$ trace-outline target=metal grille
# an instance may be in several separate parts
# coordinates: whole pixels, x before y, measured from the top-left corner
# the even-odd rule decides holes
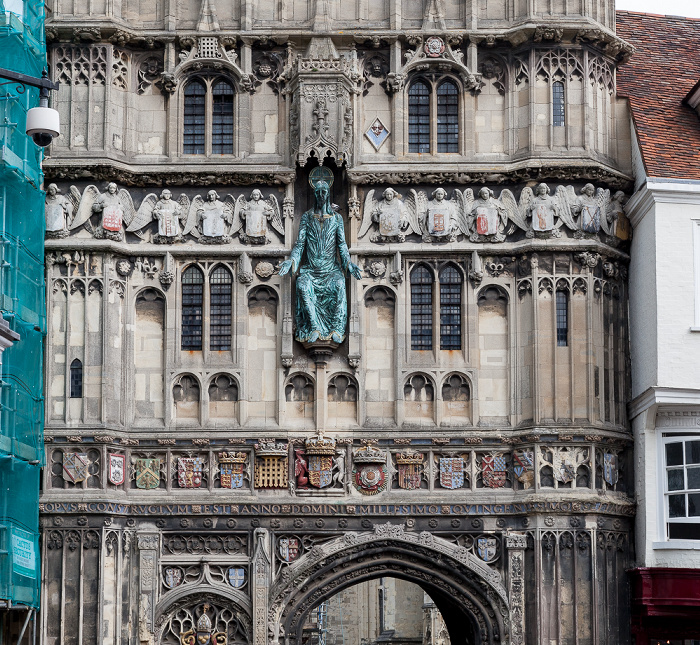
[[[186,350],[192,350],[197,351],[202,349],[202,321],[203,299],[203,285],[204,281],[202,271],[193,265],[184,271],[182,277],[182,322],[181,349]]]
[[[445,81],[437,88],[437,138],[438,152],[443,153],[455,153],[459,152],[459,94],[457,86],[451,81]]]
[[[409,152],[414,153],[430,153],[430,89],[424,82],[418,81],[412,85],[408,92],[409,134]]]
[[[568,301],[567,294],[562,291],[556,291],[556,321],[557,343],[558,346],[568,346]]]
[[[82,398],[83,394],[83,367],[81,362],[78,358],[72,361],[70,368],[70,398]]]
[[[234,94],[232,86],[223,80],[213,86],[212,95],[212,154],[233,154],[233,116]]]
[[[232,306],[232,275],[226,268],[220,266],[213,271],[210,278],[210,350],[215,351],[225,351],[231,349]]]
[[[447,267],[440,272],[439,280],[440,284],[440,350],[461,350],[461,291],[462,287],[460,274],[455,267]]]
[[[557,127],[565,125],[565,104],[564,83],[560,81],[555,81],[552,86],[552,116],[553,126]]]
[[[183,137],[183,150],[184,154],[205,154],[205,121],[206,99],[206,89],[203,83],[199,81],[192,81],[186,87],[184,93],[184,114]]]
[[[432,350],[433,342],[432,305],[433,283],[431,273],[424,267],[418,266],[411,272],[411,350]]]

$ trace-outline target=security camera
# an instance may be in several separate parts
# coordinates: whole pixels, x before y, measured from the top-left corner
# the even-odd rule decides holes
[[[35,144],[41,147],[45,147],[49,145],[55,137],[59,136],[60,132],[60,121],[58,111],[48,107],[48,91],[42,88],[40,99],[40,106],[28,110],[26,120],[26,131],[27,135],[31,136]]]

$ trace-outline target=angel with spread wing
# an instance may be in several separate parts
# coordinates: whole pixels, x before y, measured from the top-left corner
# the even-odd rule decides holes
[[[182,241],[184,235],[190,232],[194,226],[194,218],[196,214],[190,208],[190,200],[185,194],[181,194],[178,200],[174,202],[170,189],[164,189],[158,199],[154,193],[147,195],[142,202],[136,215],[131,223],[127,228],[127,232],[139,232],[154,220],[158,221],[158,232],[153,238],[153,242],[170,244],[177,241]]]
[[[422,222],[422,229],[423,241],[428,242],[436,240],[441,241],[446,240],[450,242],[456,241],[458,234],[466,229],[465,218],[465,210],[466,206],[463,194],[458,190],[454,190],[452,199],[446,200],[447,192],[440,187],[432,192],[432,200],[428,201],[423,216],[418,219]]]
[[[232,233],[236,233],[239,229],[243,229],[239,234],[239,239],[242,243],[265,244],[272,242],[267,236],[268,232],[268,221],[279,236],[284,236],[284,227],[278,202],[274,194],[270,194],[269,198],[264,200],[261,190],[254,189],[251,194],[249,202],[241,194],[236,201],[234,211]]]
[[[609,191],[601,189],[596,190],[593,184],[588,183],[582,189],[575,203],[575,210],[579,215],[578,226],[580,230],[586,233],[598,233],[601,227],[602,217],[605,211],[605,207],[609,199]]]
[[[84,224],[89,225],[89,221],[93,214],[101,214],[100,225],[92,231],[94,236],[99,239],[105,238],[115,241],[123,241],[123,224],[129,225],[132,221],[136,214],[132,199],[128,191],[124,189],[119,189],[114,182],[109,182],[106,193],[102,193],[92,184],[84,190],[77,213],[70,228],[74,229]]]
[[[228,230],[233,221],[234,201],[232,195],[227,195],[223,203],[219,200],[219,196],[215,190],[209,190],[205,200],[198,194],[192,201],[190,207],[190,214],[188,218],[188,223],[193,220],[195,224],[191,231],[184,229],[183,234],[192,233],[203,244],[223,244],[228,243],[232,240]]]
[[[612,197],[606,209],[606,216],[604,219],[607,225],[606,232],[620,240],[629,240],[632,234],[631,225],[624,210],[624,205],[627,200],[626,194],[622,191],[617,191]]]
[[[69,226],[80,201],[80,192],[72,185],[67,195],[61,195],[60,190],[55,183],[51,183],[47,188],[45,202],[46,238],[63,238],[69,235]]]
[[[559,186],[554,196],[551,195],[549,186],[543,182],[536,186],[534,193],[529,187],[524,188],[521,194],[519,206],[522,214],[526,220],[531,220],[526,235],[533,238],[537,233],[544,236],[561,237],[560,227],[564,224],[571,229],[576,229],[571,210],[571,199],[575,199],[575,195],[570,195],[567,187]]]
[[[487,187],[483,187],[471,204],[468,226],[470,233],[470,241],[475,242],[489,241],[494,242],[501,242],[505,240],[505,234],[509,219],[517,220],[521,218],[517,204],[509,191],[502,191],[501,200],[494,198],[494,192]],[[505,205],[504,201],[508,202],[509,208]]]
[[[406,234],[412,231],[421,236],[420,228],[414,230],[409,217],[408,210],[396,191],[388,187],[382,194],[382,200],[378,201],[374,199],[374,190],[369,191],[365,200],[363,218],[358,235],[358,239],[364,237],[373,223],[377,224],[378,232],[370,237],[371,242],[382,242],[396,240],[400,242],[405,241]]]

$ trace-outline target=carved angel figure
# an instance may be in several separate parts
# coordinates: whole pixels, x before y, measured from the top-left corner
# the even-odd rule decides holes
[[[401,242],[405,241],[406,234],[412,231],[420,235],[420,228],[414,230],[411,224],[406,206],[393,188],[387,188],[382,195],[382,200],[378,201],[374,199],[375,190],[370,190],[365,199],[362,223],[358,235],[358,239],[364,237],[373,223],[377,224],[378,232],[370,237],[371,242],[397,241]]]
[[[514,219],[520,218],[519,212],[511,212],[506,207],[502,200],[496,199],[492,190],[485,187],[479,190],[478,196],[471,204],[469,220],[470,240],[474,242],[486,241],[501,242],[505,240],[505,231],[508,223],[509,215]],[[502,199],[505,193],[512,198],[510,191],[503,190],[501,194]],[[471,193],[470,188],[464,193]],[[518,208],[513,197],[513,204]],[[466,199],[469,201],[469,194]]]
[[[220,201],[216,191],[210,190],[207,194],[205,201],[199,194],[191,201],[190,212],[194,211],[194,217],[190,214],[187,221],[194,220],[196,224],[191,233],[199,238],[199,242],[203,244],[223,244],[228,243],[232,240],[228,230],[233,221],[234,201],[231,196],[227,195],[224,202]]]
[[[93,232],[94,237],[100,239],[105,238],[120,242],[123,238],[123,224],[129,225],[132,221],[136,214],[132,199],[128,191],[124,189],[118,189],[116,183],[112,182],[107,185],[107,191],[102,193],[93,185],[88,186],[84,191],[81,199],[77,214],[71,226],[74,229],[88,222],[94,213],[101,214],[100,225]]]
[[[614,236],[623,241],[631,239],[632,232],[630,223],[624,210],[624,205],[627,201],[627,197],[623,191],[617,191],[613,196],[608,206],[606,213],[606,220],[609,230],[609,234]]]
[[[601,227],[601,216],[602,214],[601,201],[604,201],[604,191],[599,188],[597,197],[595,188],[593,184],[588,183],[582,189],[575,206],[576,211],[579,215],[578,226],[583,232],[590,233],[597,233]]]
[[[539,183],[534,192],[529,188],[524,188],[520,197],[520,210],[525,219],[531,221],[526,236],[532,238],[536,234],[549,234],[554,237],[561,237],[560,227],[565,224],[572,229],[576,228],[571,211],[570,198],[566,187],[562,186],[558,187],[554,196],[550,195],[550,187],[544,183]]]
[[[284,227],[278,202],[274,194],[270,194],[269,198],[265,201],[260,190],[254,189],[248,202],[242,194],[236,201],[233,218],[232,234],[243,228],[239,235],[239,239],[242,243],[261,244],[272,242],[267,236],[268,232],[268,222],[280,236],[284,236]]]
[[[69,228],[74,213],[77,209],[80,199],[80,192],[72,185],[67,195],[61,195],[60,191],[55,183],[51,183],[47,188],[45,202],[46,238],[65,238],[69,233]]]
[[[422,223],[422,231],[423,241],[428,242],[433,240],[455,242],[460,232],[466,232],[466,223],[465,219],[466,207],[463,194],[459,190],[454,190],[452,199],[446,200],[447,192],[441,187],[433,191],[431,200],[427,202],[423,193],[416,193],[412,190],[412,196],[415,201],[419,213],[417,220]]]
[[[154,220],[158,221],[158,232],[153,238],[154,243],[165,243],[170,244],[177,241],[182,241],[183,237],[194,228],[196,214],[190,207],[189,199],[185,194],[181,194],[178,200],[174,202],[170,189],[164,189],[158,199],[155,194],[151,193],[144,198],[134,219],[127,229],[128,232],[139,232]]]

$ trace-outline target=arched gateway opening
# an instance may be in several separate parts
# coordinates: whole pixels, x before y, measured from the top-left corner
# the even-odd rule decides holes
[[[492,645],[509,641],[509,613],[506,592],[499,575],[464,548],[427,533],[405,532],[402,526],[388,524],[376,527],[373,532],[351,533],[314,548],[298,560],[282,570],[273,583],[270,593],[269,624],[273,644],[302,645],[302,630],[310,612],[320,604],[345,589],[358,583],[382,577],[400,578],[417,584],[430,596],[441,613],[447,627],[452,645]]]

